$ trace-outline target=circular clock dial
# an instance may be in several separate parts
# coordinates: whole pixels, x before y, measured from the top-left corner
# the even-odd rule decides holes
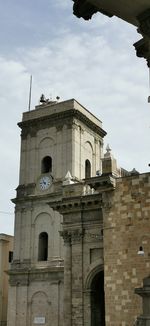
[[[44,176],[40,179],[39,186],[40,184],[40,188],[41,190],[45,190],[49,188],[52,183],[52,178],[51,178],[48,176]]]

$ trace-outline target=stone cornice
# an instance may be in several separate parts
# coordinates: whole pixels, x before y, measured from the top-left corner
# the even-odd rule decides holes
[[[60,212],[62,214],[67,214],[71,212],[79,212],[89,210],[96,210],[102,207],[102,197],[98,194],[94,194],[90,195],[82,196],[71,197],[69,198],[68,196],[64,198],[61,200],[53,202],[49,202],[50,207],[51,207],[55,210]]]
[[[16,188],[17,194],[17,198],[22,198],[26,196],[32,195],[34,191],[36,185],[35,183],[31,183],[26,185],[22,184],[24,185],[20,185]]]
[[[81,242],[83,237],[84,237],[84,230],[82,229],[76,229],[72,230],[65,230],[60,232],[60,235],[63,237],[65,245],[66,244],[72,244],[79,243]]]
[[[33,268],[13,268],[8,272],[9,276],[9,282],[11,286],[26,286],[30,284],[30,282],[42,281],[48,280],[50,281],[58,279],[59,280],[63,280],[64,267],[62,266],[58,266],[60,267],[48,267],[35,269]]]
[[[79,111],[75,109],[71,109],[66,111],[52,114],[47,116],[42,117],[29,120],[18,123],[18,125],[22,130],[22,138],[26,138],[28,134],[33,137],[36,136],[37,131],[41,129],[47,128],[55,126],[56,128],[60,128],[65,124],[69,126],[69,127],[74,123],[74,119],[77,119],[83,123],[89,128],[103,138],[106,134],[106,132],[100,127],[90,120],[89,118]]]
[[[11,201],[16,204],[22,204],[28,202],[35,202],[40,200],[41,201],[43,200],[44,202],[47,201],[51,200],[53,203],[53,198],[60,198],[62,194],[62,193],[60,190],[59,192],[55,192],[51,193],[48,192],[44,194],[45,193],[37,194],[33,195],[35,194],[30,195],[32,194],[26,194],[28,193],[24,192],[24,196],[22,191],[22,195],[21,193],[20,196],[13,199]],[[24,188],[25,190],[26,188],[26,187]],[[23,191],[23,187],[22,190]]]
[[[114,175],[109,174],[107,175],[103,175],[94,177],[87,179],[86,178],[86,183],[96,190],[98,190],[99,193],[105,192],[107,191],[114,190],[116,186],[116,177],[112,176]]]
[[[77,212],[93,210],[97,210],[101,208],[107,207],[110,206],[105,199],[104,201],[104,194],[108,194],[114,190],[116,186],[116,178],[111,175],[105,175],[107,176],[102,176],[90,178],[85,180],[85,184],[75,184],[70,185],[66,186],[63,188],[62,197],[58,200],[53,201],[49,202],[50,207],[51,207],[55,210],[60,212],[62,214],[67,214],[71,212]],[[94,189],[94,191],[87,193],[84,194],[83,189],[84,191],[84,185],[87,185],[86,184],[90,186],[90,190]],[[81,187],[77,189],[76,188],[78,185]]]

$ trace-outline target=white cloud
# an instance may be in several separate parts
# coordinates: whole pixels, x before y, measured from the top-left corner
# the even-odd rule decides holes
[[[28,94],[28,83],[29,77],[27,72],[24,66],[19,62],[12,60],[8,60],[4,58],[0,57],[0,69],[1,73],[0,86],[0,105],[1,109],[0,132],[0,144],[1,158],[0,163],[1,179],[2,189],[0,201],[0,232],[13,233],[13,215],[14,206],[11,202],[10,199],[15,197],[15,189],[18,183],[19,165],[19,135],[20,133],[17,126],[17,123],[21,118],[22,111],[27,108]]]
[[[73,2],[70,0],[55,0],[55,3],[54,1],[53,6],[55,6],[60,9],[62,8],[65,9],[69,7],[71,8],[73,6]]]
[[[122,166],[128,169],[136,168],[142,171],[146,170],[149,158],[149,154],[147,148],[149,148],[149,114],[148,105],[146,102],[148,93],[147,68],[145,62],[136,58],[134,51],[132,49],[132,40],[133,36],[130,27],[121,28],[119,24],[119,20],[114,20],[111,24],[113,31],[110,31],[106,23],[108,19],[102,16],[101,21],[101,33],[97,32],[99,18],[95,18],[91,25],[91,31],[87,24],[87,32],[77,33],[68,28],[60,31],[55,38],[50,41],[48,40],[43,47],[26,48],[16,50],[17,56],[9,60],[6,58],[0,58],[0,68],[1,72],[0,89],[1,120],[0,133],[0,147],[3,154],[0,161],[1,181],[3,185],[3,190],[0,203],[1,210],[13,212],[13,205],[9,203],[9,199],[15,196],[14,188],[18,185],[19,151],[19,136],[20,132],[16,125],[21,118],[21,112],[27,110],[28,103],[29,75],[33,74],[32,104],[32,108],[37,104],[41,93],[45,93],[46,97],[59,95],[63,99],[75,98],[100,118],[103,122],[103,127],[108,133],[105,143],[109,142],[111,147]],[[0,227],[2,230],[6,216],[0,215]],[[62,0],[63,6],[67,6],[68,1]],[[118,32],[118,27],[120,27],[118,36],[114,31]],[[79,22],[78,26],[83,24],[83,22]],[[12,232],[12,226],[9,231]],[[12,217],[10,214],[10,221]]]

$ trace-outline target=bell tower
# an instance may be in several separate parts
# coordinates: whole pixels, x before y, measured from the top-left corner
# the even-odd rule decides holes
[[[35,110],[24,112],[22,120],[18,125],[21,129],[21,146],[20,165],[19,184],[16,190],[17,194],[13,201],[15,204],[15,234],[14,257],[10,272],[10,282],[8,312],[8,326],[34,326],[40,324],[44,325],[63,326],[63,308],[64,292],[63,288],[64,278],[64,249],[63,240],[60,234],[62,222],[62,215],[54,210],[50,207],[50,202],[56,201],[60,199],[62,190],[62,183],[69,170],[71,177],[74,182],[78,182],[85,178],[88,178],[96,175],[96,171],[101,171],[101,162],[103,142],[103,138],[106,133],[102,128],[102,122],[94,116],[80,104],[76,100],[72,99],[64,102],[47,102],[35,107]]]

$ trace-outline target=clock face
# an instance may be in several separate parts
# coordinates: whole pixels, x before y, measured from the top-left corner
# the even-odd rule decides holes
[[[46,190],[51,186],[52,182],[52,177],[48,176],[44,176],[42,177],[41,178],[39,184],[41,190]]]

